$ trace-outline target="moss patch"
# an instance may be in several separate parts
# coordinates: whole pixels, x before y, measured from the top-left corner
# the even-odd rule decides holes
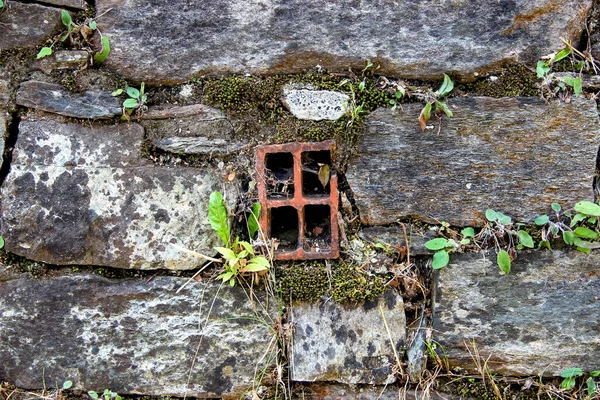
[[[496,74],[491,74],[472,83],[456,85],[460,91],[476,96],[486,96],[498,98],[504,97],[525,96],[535,97],[540,95],[539,81],[534,70],[522,64],[514,64],[506,67]]]

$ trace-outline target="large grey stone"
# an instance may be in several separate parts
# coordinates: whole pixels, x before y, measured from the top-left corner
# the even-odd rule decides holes
[[[270,329],[276,314],[260,307],[252,308],[252,303],[241,288],[220,288],[218,284],[195,282],[176,292],[188,279],[160,276],[150,281],[145,278],[112,280],[93,275],[70,275],[51,278],[34,279],[27,277],[0,283],[0,363],[0,378],[22,388],[38,389],[60,385],[66,380],[72,380],[76,389],[102,391],[105,387],[121,394],[138,394],[162,396],[240,398],[246,388],[252,387],[255,371],[264,368],[273,334]],[[255,291],[262,304],[267,304],[264,297]]]
[[[440,77],[446,71],[465,78],[472,78],[475,71],[482,73],[500,67],[503,62],[517,60],[533,64],[539,57],[564,48],[561,37],[577,42],[585,25],[586,14],[593,0],[499,0],[370,2],[332,2],[291,0],[265,0],[250,2],[235,2],[219,0],[190,5],[184,0],[166,2],[158,0],[140,2],[115,0],[97,0],[96,5],[98,13],[113,9],[102,18],[103,34],[111,38],[111,54],[104,63],[132,80],[161,83],[186,81],[197,75],[212,72],[259,73],[294,73],[317,66],[340,72],[347,72],[350,66],[357,72],[365,66],[365,58],[380,66],[378,73],[423,79]]]
[[[454,112],[453,119],[443,118],[441,134],[437,134],[437,128],[421,132],[417,119],[423,104],[407,104],[397,110],[379,109],[369,115],[357,155],[350,160],[346,177],[355,198],[363,224],[384,225],[393,223],[398,218],[415,218],[433,223],[444,221],[456,226],[481,226],[485,221],[484,210],[491,208],[508,214],[520,221],[530,221],[539,214],[548,212],[550,203],[557,202],[568,207],[581,200],[593,200],[592,184],[599,141],[599,125],[596,101],[574,98],[567,104],[557,101],[546,103],[538,98],[505,98],[497,99],[481,98],[453,98],[448,101]]]
[[[5,1],[5,6],[0,15],[0,46],[0,50],[24,47],[34,47],[39,45],[45,37],[49,36],[52,32],[61,22],[61,10],[58,8],[47,7],[36,4],[27,4],[14,1]]]
[[[510,275],[501,276],[492,254],[484,258],[480,255],[452,255],[449,266],[441,270],[437,282],[437,291],[434,315],[434,339],[442,346],[451,366],[455,365],[475,372],[474,361],[465,346],[472,347],[473,340],[482,359],[490,358],[487,364],[492,374],[506,374],[516,376],[536,376],[541,373],[557,377],[565,368],[577,366],[586,371],[597,370],[600,351],[600,254],[594,253],[587,255],[577,252],[566,253],[545,251],[534,251],[529,253],[521,252],[513,263]]]
[[[200,104],[190,106],[174,107],[161,110],[151,109],[146,113],[142,115],[142,124],[145,129],[147,137],[156,147],[169,152],[178,153],[220,155],[229,155],[249,146],[247,143],[241,142],[233,138],[234,129],[232,123],[219,110]]]
[[[139,124],[123,124],[91,128],[82,125],[45,120],[43,121],[21,121],[18,140],[13,153],[13,164],[2,191],[2,230],[8,251],[36,260],[57,264],[89,264],[125,268],[151,269],[155,268],[182,269],[194,269],[201,260],[178,250],[173,244],[209,255],[220,242],[207,220],[207,204],[210,193],[215,190],[224,191],[229,206],[233,207],[236,199],[227,186],[223,185],[218,171],[210,169],[157,167],[140,158],[143,130]]]
[[[402,359],[406,336],[406,321],[402,296],[391,290],[378,299],[366,302],[362,305],[339,305],[330,300],[317,304],[298,303],[292,307],[292,320],[294,325],[291,367],[291,378],[295,381],[331,381],[350,384],[382,384],[391,383],[396,380],[393,370],[396,364],[394,352]],[[389,328],[389,335],[386,329],[386,323]]]
[[[83,10],[87,7],[87,4],[85,0],[39,0],[40,3],[42,3],[61,7],[65,7]]]
[[[16,99],[17,104],[22,106],[41,110],[69,117],[91,119],[104,119],[111,118],[122,113],[120,100],[109,93],[95,90],[89,91],[82,94],[75,94],[68,91],[61,85],[36,81],[29,81],[21,84],[17,92]]]

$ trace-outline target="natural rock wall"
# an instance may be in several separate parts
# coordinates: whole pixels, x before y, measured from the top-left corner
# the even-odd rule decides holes
[[[476,350],[493,375],[558,376],[567,366],[599,371],[600,276],[598,255],[561,250],[521,249],[511,242],[512,272],[501,276],[491,251],[476,253],[475,238],[451,248],[450,265],[434,274],[425,242],[441,234],[458,242],[460,228],[470,226],[492,238],[486,208],[492,208],[513,217],[516,229],[530,230],[537,244],[553,232],[535,227],[532,220],[558,201],[568,213],[577,201],[594,201],[598,193],[600,129],[595,89],[598,77],[589,58],[581,97],[564,84],[573,73],[556,74],[564,86],[544,87],[547,98],[536,97],[535,62],[571,44],[583,49],[589,31],[592,47],[598,47],[600,2],[591,0],[301,1],[206,2],[97,0],[93,5],[77,0],[4,0],[0,13],[0,139],[1,167],[0,336],[0,381],[33,390],[71,380],[79,391],[110,389],[123,394],[261,399],[297,386],[290,398],[385,398],[439,396],[420,384],[424,368],[436,368],[425,344],[434,342],[448,367],[477,373]],[[234,236],[249,237],[245,223],[263,179],[282,200],[312,180],[318,190],[326,188],[334,172],[339,180],[339,214],[312,216],[305,206],[299,212],[310,221],[296,228],[318,245],[321,219],[338,227],[342,261],[275,262],[267,284],[229,287],[214,282],[223,266],[204,263],[222,243],[208,221],[208,198],[213,191],[223,192]],[[302,154],[285,165],[270,165],[264,175],[257,174],[255,145],[332,139],[334,153]],[[452,118],[433,114],[423,132],[418,127],[424,101],[440,100],[434,90],[445,72],[456,84],[447,102]],[[144,82],[147,96],[135,110],[124,107],[125,91]],[[90,29],[89,37],[66,38],[61,9],[77,21],[69,30]],[[101,36],[109,39],[111,52],[103,63],[93,59],[101,46]],[[485,97],[516,93],[505,82],[524,88],[528,97]],[[53,55],[36,59],[40,46],[52,46]],[[282,150],[271,155],[278,163],[287,157]],[[300,178],[287,182],[296,166]],[[574,69],[568,59],[559,68]]]

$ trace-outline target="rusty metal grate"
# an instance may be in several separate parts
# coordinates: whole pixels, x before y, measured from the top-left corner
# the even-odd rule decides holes
[[[336,173],[331,169],[335,148],[335,142],[331,140],[318,143],[290,143],[279,145],[256,146],[256,168],[259,176],[258,183],[259,200],[262,207],[260,218],[261,229],[267,236],[278,241],[278,247],[275,253],[275,259],[319,259],[339,257],[339,235],[337,218],[338,210],[338,179]],[[330,168],[330,174],[323,174],[322,168]]]

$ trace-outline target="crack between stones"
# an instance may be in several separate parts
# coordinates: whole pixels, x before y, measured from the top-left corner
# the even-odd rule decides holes
[[[45,7],[58,9],[60,10],[65,9],[74,12],[78,12],[83,11],[83,10],[65,5],[60,6],[60,5],[46,3],[38,1],[32,0],[19,0],[16,2],[24,4],[33,4],[43,6]],[[89,7],[95,7],[95,1],[85,1],[85,3]]]
[[[18,137],[18,129],[21,119],[20,114],[18,110],[10,113],[10,121],[8,125],[8,134],[5,141],[4,153],[2,156],[2,165],[0,169],[0,186],[2,186],[7,176],[10,171],[12,160],[12,153]]]

